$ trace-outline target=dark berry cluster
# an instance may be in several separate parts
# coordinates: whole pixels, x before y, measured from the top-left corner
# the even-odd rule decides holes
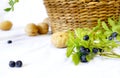
[[[16,61],[10,61],[9,64],[10,67],[22,67],[22,65],[23,65],[21,60],[17,60],[19,61],[14,62]]]
[[[88,55],[92,52],[92,53],[97,54],[98,52],[102,52],[104,51],[100,48],[92,48],[91,50],[88,48],[83,47],[85,46],[81,46],[80,49],[79,53],[80,51],[80,61],[84,63],[88,62],[87,58],[85,57]],[[87,40],[89,40],[89,36],[87,35],[85,35],[83,39],[86,41]],[[114,35],[115,37],[115,34]]]
[[[80,49],[80,61],[84,63],[84,62],[88,62],[86,58],[86,56],[90,54],[90,52],[94,53],[95,54],[99,53],[97,52],[102,52],[103,50],[99,48],[94,48],[91,50],[88,48],[83,47],[85,46],[81,46]]]
[[[118,33],[117,32],[113,32],[108,38],[110,40],[112,40],[117,37]]]

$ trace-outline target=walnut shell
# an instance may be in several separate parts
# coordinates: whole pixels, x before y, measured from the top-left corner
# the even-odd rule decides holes
[[[45,23],[49,24],[50,20],[49,22],[49,18],[45,18],[43,21],[43,23]]]
[[[11,23],[13,22],[7,20],[0,23],[0,29],[3,30],[10,30],[11,29],[13,24]]]
[[[41,34],[47,34],[48,33],[49,27],[47,23],[39,23],[38,26],[38,32]]]
[[[34,36],[38,35],[38,28],[34,23],[30,23],[29,25],[28,23],[25,29],[26,34],[29,36]]]
[[[66,32],[56,32],[58,33],[54,33],[51,38],[51,40],[54,46],[58,48],[65,48],[66,46],[66,42],[68,39],[68,33]]]

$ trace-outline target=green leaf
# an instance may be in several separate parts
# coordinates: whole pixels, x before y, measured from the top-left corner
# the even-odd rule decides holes
[[[115,25],[115,21],[114,21],[110,18],[108,18],[108,22],[110,26],[114,27]]]
[[[8,8],[4,9],[4,11],[8,12],[12,9],[11,8]]]
[[[81,37],[81,31],[78,27],[75,31],[75,35],[80,39]]]
[[[74,47],[74,46],[70,47],[67,47],[67,51],[66,56],[69,57],[70,57],[71,53],[72,54]]]
[[[80,63],[79,55],[80,54],[76,53],[72,55],[72,60],[76,66],[77,65]]]
[[[100,27],[101,25],[101,21],[102,20],[98,19],[98,25],[96,26]]]
[[[15,2],[19,2],[19,0],[15,0]]]
[[[110,31],[110,30],[105,22],[103,20],[102,24],[102,26],[106,31]]]
[[[98,19],[98,25],[92,29],[94,30],[92,31],[96,31],[100,29],[101,21],[102,20]]]
[[[120,27],[120,15],[119,18],[117,25],[119,25]]]
[[[8,2],[10,6],[14,6],[14,1],[13,0],[9,0],[9,2]]]
[[[73,46],[75,42],[74,34],[75,33],[70,31],[68,35],[69,37],[68,41],[67,42],[67,46]]]
[[[120,41],[120,36],[117,36],[117,40]]]
[[[88,61],[92,60],[95,56],[95,54],[91,52],[90,54],[86,56],[87,61]]]
[[[104,34],[107,38],[108,37],[112,34],[112,31],[105,31]]]
[[[120,26],[114,26],[113,28],[112,26],[112,31],[115,32],[116,32],[120,33]]]
[[[74,46],[77,47],[80,45],[79,41],[81,40],[78,38],[77,37],[74,41]]]

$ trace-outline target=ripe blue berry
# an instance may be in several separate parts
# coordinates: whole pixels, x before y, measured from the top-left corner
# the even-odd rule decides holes
[[[86,48],[86,52],[90,52],[90,49],[88,48]]]
[[[113,32],[112,35],[113,38],[117,37],[118,33],[117,32]]]
[[[80,53],[83,55],[88,55],[90,51],[89,49],[82,46],[80,48]]]
[[[80,58],[81,62],[85,63],[88,62],[86,58],[86,55],[84,55],[80,56]]]
[[[90,49],[88,48],[85,49],[85,54],[83,55],[88,55],[90,53]]]
[[[108,39],[111,40],[114,38],[111,36],[110,35]]]
[[[82,46],[81,45],[80,50],[81,53],[85,52],[85,48],[86,47]]]
[[[10,61],[9,64],[10,67],[15,67],[15,62],[14,61]]]
[[[22,67],[22,61],[18,60],[15,65],[17,67]]]
[[[97,48],[93,48],[92,51],[92,52],[96,54],[99,50]]]
[[[12,42],[12,40],[8,40],[8,42],[6,43],[11,44]]]
[[[85,35],[83,39],[83,40],[87,40],[85,41],[89,40],[89,36],[87,35]]]

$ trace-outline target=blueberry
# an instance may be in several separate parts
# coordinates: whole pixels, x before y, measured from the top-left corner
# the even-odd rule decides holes
[[[93,47],[92,52],[96,54],[99,50],[100,49],[94,48]]]
[[[108,39],[111,40],[114,38],[111,36],[110,35]]]
[[[85,47],[83,46],[80,47],[80,52],[83,53],[85,52]]]
[[[15,62],[14,61],[10,61],[9,64],[10,67],[15,67]]]
[[[12,42],[12,40],[8,40],[8,42],[6,43],[11,44]]]
[[[86,52],[90,52],[90,49],[88,48],[86,48]]]
[[[82,46],[80,48],[80,53],[81,51],[82,55],[88,55],[90,51],[89,49]]]
[[[83,40],[87,40],[85,41],[89,40],[89,36],[87,35],[85,35],[83,39]]]
[[[88,55],[90,53],[90,49],[88,48],[86,48],[85,51],[85,55]]]
[[[19,59],[16,63],[16,67],[22,67],[22,61],[20,60]]]
[[[112,35],[113,38],[117,37],[118,33],[117,32],[113,32]]]
[[[80,58],[81,62],[85,63],[88,62],[86,58],[86,55],[84,55],[80,56]]]

